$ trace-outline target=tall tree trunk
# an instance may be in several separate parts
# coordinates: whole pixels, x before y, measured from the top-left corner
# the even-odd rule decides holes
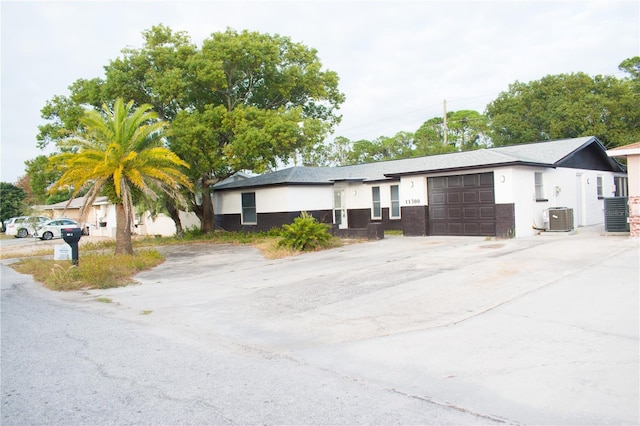
[[[116,209],[116,235],[115,254],[133,254],[133,250],[130,225],[123,203],[118,203],[115,205]]]
[[[215,231],[214,213],[212,199],[210,189],[210,183],[209,179],[205,178],[202,181],[202,206],[201,229],[203,233],[209,233]]]
[[[176,206],[173,200],[167,198],[165,201],[165,207],[171,218],[174,222],[176,229],[176,237],[181,238],[184,236],[184,232],[179,214],[179,210]]]

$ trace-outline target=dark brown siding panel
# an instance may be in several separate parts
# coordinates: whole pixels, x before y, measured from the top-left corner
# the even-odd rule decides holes
[[[401,208],[402,224],[402,228],[404,236],[423,236],[428,235],[427,231],[428,227],[428,206],[404,206]]]
[[[257,232],[268,231],[273,228],[283,226],[281,225],[292,223],[295,218],[300,216],[301,212],[280,212],[276,213],[258,213],[257,225],[245,225],[241,224],[241,214],[216,215],[216,225],[222,229],[232,232]],[[332,224],[332,210],[320,210],[318,211],[309,211],[309,213],[319,221],[323,223]]]
[[[508,204],[495,204],[496,212],[496,236],[502,238],[510,238],[515,237],[515,205],[512,203]]]
[[[348,217],[348,224],[349,228],[366,228],[371,221],[371,209],[349,209],[347,213]]]
[[[241,214],[228,214],[226,215],[216,215],[215,219],[216,226],[223,230],[231,232],[240,231],[241,229]]]
[[[389,218],[389,210],[391,210],[387,207],[388,208],[382,208],[383,224],[384,230],[403,230],[403,227],[401,219],[393,219],[393,220]]]

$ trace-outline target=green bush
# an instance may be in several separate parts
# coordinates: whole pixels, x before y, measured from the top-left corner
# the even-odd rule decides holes
[[[319,223],[314,217],[307,212],[303,212],[300,216],[294,219],[293,224],[287,224],[282,226],[281,234],[283,238],[279,241],[278,246],[301,251],[309,251],[329,246],[332,238],[331,234],[328,231],[329,226],[323,223]]]

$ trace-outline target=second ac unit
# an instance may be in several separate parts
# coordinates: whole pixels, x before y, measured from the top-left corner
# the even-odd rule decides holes
[[[554,208],[548,208],[548,231],[570,231],[574,229],[573,213],[573,209],[564,207],[558,207]]]

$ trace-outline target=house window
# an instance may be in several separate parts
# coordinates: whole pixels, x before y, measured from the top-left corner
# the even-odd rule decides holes
[[[390,219],[400,219],[400,208],[399,185],[391,185],[390,190],[391,188],[391,204]]]
[[[628,197],[628,178],[626,177],[616,177],[614,178],[615,186],[615,197]]]
[[[257,217],[255,197],[255,192],[251,192],[249,193],[242,193],[242,215],[241,220],[242,224],[257,224]]]
[[[597,195],[598,199],[600,199],[604,198],[603,191],[603,177],[601,176],[597,176]]]
[[[542,172],[535,172],[535,193],[536,201],[549,201],[545,198],[544,193],[543,176]]]
[[[372,218],[375,219],[381,219],[382,217],[381,203],[380,192],[380,187],[376,186],[377,187],[372,187]]]

